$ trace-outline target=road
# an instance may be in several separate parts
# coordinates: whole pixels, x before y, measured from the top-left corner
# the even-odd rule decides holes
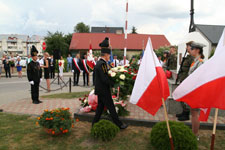
[[[0,81],[0,105],[3,104],[15,101],[24,99],[29,98],[31,97],[30,92],[30,85],[26,77],[21,78],[15,77],[11,77],[13,78],[1,78]],[[69,92],[69,87],[65,87],[61,90],[55,91],[48,93],[44,90],[40,88],[40,96],[43,95],[51,94],[56,93],[64,93]],[[73,86],[72,87],[72,92],[90,91],[93,87]],[[59,89],[60,87],[61,86],[57,84],[57,80],[52,84],[51,85],[51,90]],[[41,86],[45,87],[46,89],[46,81],[43,79]],[[83,85],[83,78],[81,75],[80,78],[79,84],[82,85]],[[66,82],[69,80],[69,76],[67,76],[62,79]],[[90,77],[90,81],[92,81],[91,78],[93,77]],[[92,82],[91,83],[90,85],[92,85]]]

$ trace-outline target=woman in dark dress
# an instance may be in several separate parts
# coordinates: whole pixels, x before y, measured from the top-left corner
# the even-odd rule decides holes
[[[44,54],[44,61],[43,59],[44,65],[41,67],[44,68],[44,77],[46,80],[48,92],[50,92],[50,77],[49,73],[50,75],[49,64],[49,60],[48,59],[49,55],[46,51]]]

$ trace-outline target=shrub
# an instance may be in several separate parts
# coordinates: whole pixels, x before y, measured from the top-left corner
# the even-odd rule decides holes
[[[183,123],[179,122],[171,121],[169,122],[172,136],[175,150],[197,150],[197,140],[195,136],[192,132],[190,128]],[[158,123],[153,127],[151,132],[150,135],[150,141],[153,147],[154,147],[158,150],[170,150],[170,144],[166,122],[162,122]]]
[[[72,116],[71,118],[71,113],[69,112],[69,108],[59,108],[49,111],[50,110],[45,110],[43,114],[39,117],[37,118],[38,120],[39,121],[35,124],[39,124],[39,125],[47,130],[47,132],[53,135],[63,134],[69,132],[71,128],[71,127],[75,126],[73,124]]]
[[[101,139],[103,141],[109,141],[113,139],[119,131],[120,129],[115,124],[110,121],[106,120],[100,120],[99,122],[95,123],[91,130],[91,134],[94,138]]]

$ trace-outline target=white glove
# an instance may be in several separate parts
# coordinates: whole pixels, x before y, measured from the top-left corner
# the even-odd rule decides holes
[[[72,73],[74,73],[74,70],[72,70]]]
[[[34,85],[34,81],[32,81],[28,82],[32,85]]]
[[[42,78],[40,78],[40,84],[42,82]]]

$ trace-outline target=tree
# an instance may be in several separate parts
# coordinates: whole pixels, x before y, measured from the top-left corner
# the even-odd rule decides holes
[[[77,24],[74,28],[74,32],[79,33],[89,33],[90,31],[90,27],[89,26],[84,24],[85,23],[81,22]]]
[[[130,33],[134,34],[137,34],[137,29],[134,25],[132,28],[132,32]]]
[[[52,33],[48,31],[48,33],[46,37],[45,36],[46,46],[47,44],[46,52],[49,52],[49,54],[53,54],[53,52],[55,49],[59,49],[61,53],[61,55],[65,57],[65,55],[66,57],[69,51],[69,45],[71,45],[67,43],[70,43],[69,40],[70,35],[63,36],[65,35],[61,32],[56,31],[55,33]]]

